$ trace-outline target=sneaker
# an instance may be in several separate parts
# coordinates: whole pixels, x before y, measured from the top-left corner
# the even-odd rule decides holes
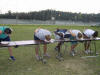
[[[56,59],[58,59],[60,61],[64,61],[64,58],[58,55],[57,57],[56,55]]]
[[[93,53],[93,51],[89,50],[87,50],[89,55],[89,53]]]
[[[88,50],[83,51],[87,54],[89,54]]]
[[[73,56],[75,56],[75,53],[73,49],[70,54]]]
[[[45,55],[44,53],[44,57],[46,57],[50,58],[50,55],[46,53]]]
[[[10,60],[16,61],[14,60],[17,60],[13,57],[15,56],[10,56],[9,59]]]
[[[40,60],[40,56],[38,55],[35,56],[37,60]]]
[[[94,53],[90,50],[88,50],[88,53]]]
[[[56,58],[59,59],[62,57],[58,55],[57,54]]]

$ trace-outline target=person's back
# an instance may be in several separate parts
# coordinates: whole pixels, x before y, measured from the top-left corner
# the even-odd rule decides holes
[[[55,37],[57,39],[61,39],[68,38],[70,33],[69,33],[67,29],[56,29],[58,30],[54,31]]]
[[[71,35],[74,37],[76,38],[74,39],[78,39],[77,40],[81,38],[82,38],[82,34],[80,30],[74,30],[76,29],[72,30],[69,30]]]
[[[4,26],[0,26],[0,39],[3,39],[9,36],[6,34],[5,33],[5,29],[9,27]]]
[[[83,31],[83,34],[89,38],[93,36],[92,35],[96,32],[95,31],[91,29],[87,29]]]
[[[49,36],[47,35],[51,36],[51,32],[45,29],[38,29],[37,32],[36,31],[34,35],[41,40],[43,40],[43,42],[46,38],[46,36]]]

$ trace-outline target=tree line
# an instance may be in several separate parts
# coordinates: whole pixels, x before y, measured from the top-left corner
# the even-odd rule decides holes
[[[9,10],[8,12],[4,14],[0,14],[0,18],[13,19],[21,19],[36,20],[44,20],[42,21],[51,20],[59,20],[62,21],[60,20],[67,21],[75,21],[90,22],[100,22],[100,13],[96,14],[92,13],[94,14],[90,13],[92,14],[83,13],[79,13],[65,12],[61,11],[51,10],[48,9],[48,10],[37,11],[25,13],[26,12],[14,13],[13,13]]]

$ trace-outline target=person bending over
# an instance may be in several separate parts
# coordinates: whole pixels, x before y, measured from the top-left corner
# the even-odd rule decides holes
[[[39,28],[37,28],[34,33],[34,40],[38,42],[44,42],[52,40],[51,39],[51,32],[45,29]],[[36,59],[39,60],[40,60],[39,51],[38,53],[39,47],[39,45],[36,45],[35,49],[36,55]],[[44,55],[42,56],[45,56],[50,57],[50,56],[47,52],[47,44],[44,44],[43,49],[44,47]]]
[[[77,41],[71,41],[71,49],[70,53],[73,57],[75,54],[75,49],[78,44],[78,41],[77,40],[79,40],[83,38],[83,36],[80,30],[69,30],[70,35],[69,36],[70,41],[71,40],[75,40]]]
[[[55,39],[58,40],[64,40],[66,37],[67,39],[69,34],[67,29],[59,29],[57,28],[55,32],[54,30]],[[56,47],[55,48],[56,51],[58,51],[58,57],[61,57],[62,55],[61,50],[61,46],[64,42],[63,41],[59,41]]]
[[[86,29],[83,31],[83,35],[84,39],[93,39],[97,37],[98,35],[98,31],[95,31],[91,29]],[[85,53],[88,54],[90,53],[90,50],[89,49],[91,41],[85,41],[84,43]]]
[[[8,27],[4,26],[0,26],[0,42],[3,41],[11,41],[10,36],[12,32],[12,29]],[[15,60],[15,59],[12,52],[12,48],[10,47],[8,47],[9,55],[10,55],[9,59],[14,60]]]

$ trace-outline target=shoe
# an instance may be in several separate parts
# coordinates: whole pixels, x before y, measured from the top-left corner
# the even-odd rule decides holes
[[[40,60],[40,56],[38,55],[35,56],[37,60]]]
[[[58,55],[57,54],[56,59],[58,59],[60,61],[64,61],[64,58]]]
[[[73,56],[75,56],[75,51],[73,49],[70,54]]]
[[[89,54],[88,50],[83,51],[87,54]]]
[[[85,50],[85,52],[86,54],[93,53],[91,50]]]
[[[58,55],[57,54],[56,58],[59,59],[62,57]]]
[[[94,53],[90,50],[88,50],[88,53]]]
[[[14,60],[17,60],[13,57],[15,56],[10,56],[9,59],[10,60],[16,61]]]
[[[45,55],[44,53],[44,57],[46,57],[50,58],[50,55],[46,53]]]
[[[74,54],[78,53],[76,51],[76,50],[73,50]]]

